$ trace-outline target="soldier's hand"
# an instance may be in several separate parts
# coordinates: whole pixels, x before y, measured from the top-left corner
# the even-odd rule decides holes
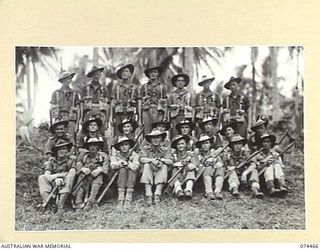
[[[182,167],[183,166],[182,162],[175,162],[173,165],[173,167]]]
[[[55,181],[55,185],[58,186],[62,186],[64,184],[63,179],[59,178],[56,178]]]
[[[155,165],[159,163],[158,159],[154,159],[150,162],[154,165]]]
[[[92,171],[91,174],[92,176],[96,177],[102,172],[102,168],[100,167],[98,167],[98,168]]]
[[[82,171],[85,175],[89,175],[91,172],[89,168],[83,167],[81,169],[81,173]]]
[[[235,170],[235,166],[228,166],[227,169],[228,171],[232,171]]]
[[[195,170],[196,169],[196,165],[195,165],[191,163],[190,164],[189,163],[187,167],[189,171]]]

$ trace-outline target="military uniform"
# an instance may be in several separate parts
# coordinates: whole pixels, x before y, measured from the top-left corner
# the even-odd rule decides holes
[[[111,94],[111,98],[114,103],[113,119],[115,124],[120,124],[125,119],[130,118],[134,119],[138,109],[139,93],[138,87],[132,84],[132,83],[128,85],[124,85],[123,83],[118,83],[113,89]],[[116,129],[115,130],[117,136],[121,133]]]
[[[51,102],[50,101],[51,106],[50,110],[51,114],[51,119],[56,119],[61,116],[63,120],[67,120],[69,121],[67,130],[71,135],[75,134],[76,130],[77,130],[76,126],[79,119],[80,111],[79,107],[80,103],[79,96],[77,92],[73,90],[69,87],[65,88],[63,87],[57,90],[56,90],[52,93]]]
[[[249,101],[247,97],[242,95],[236,94],[238,95],[234,96],[230,94],[230,95],[223,99],[223,112],[222,116],[223,124],[224,125],[228,122],[233,121],[237,123],[236,129],[236,133],[240,134],[242,137],[246,137],[247,131],[248,121],[248,117]]]
[[[167,89],[163,84],[159,83],[156,85],[154,85],[150,82],[144,84],[140,89],[140,93],[142,101],[142,122],[145,127],[145,133],[147,134],[152,131],[152,123],[168,119],[167,104]]]
[[[74,145],[72,146],[76,145],[74,139],[74,137],[67,133],[65,133],[65,135],[63,137],[59,138],[57,136],[53,136],[49,138],[45,145],[45,155],[48,155],[53,156],[53,154],[52,150],[55,146],[58,141],[59,140],[61,139],[67,142],[70,142]],[[73,152],[71,151],[70,153],[72,154]]]
[[[196,95],[195,101],[196,109],[196,113],[195,117],[197,121],[197,122],[202,121],[203,118],[208,117],[213,117],[213,118],[218,120],[220,116],[220,109],[222,105],[220,96],[216,93],[210,90],[206,91],[202,90],[204,91],[202,91]]]
[[[95,82],[91,81],[91,83],[82,89],[82,95],[81,93],[82,98],[81,100],[83,104],[83,120],[84,122],[95,116],[99,115],[101,120],[102,120],[102,126],[100,130],[101,133],[103,133],[107,122],[108,117],[108,111],[110,102],[109,99],[109,92],[107,88],[102,86],[99,82]]]
[[[180,92],[177,90],[172,91],[168,99],[168,106],[170,110],[170,115],[171,123],[173,128],[172,133],[172,139],[177,133],[177,132],[175,128],[177,124],[186,119],[192,120],[193,118],[193,114],[194,100],[191,94],[186,91],[188,90],[184,89]]]
[[[76,193],[75,197],[75,204],[78,209],[84,201],[86,203],[85,196],[89,197],[86,200],[94,204],[97,195],[100,189],[103,184],[103,175],[99,173],[96,177],[92,173],[94,170],[101,169],[103,174],[108,174],[109,160],[108,155],[103,152],[99,152],[94,156],[90,156],[89,151],[81,156],[78,157],[77,166],[77,170],[81,172],[81,168],[89,168],[90,172],[81,184]]]

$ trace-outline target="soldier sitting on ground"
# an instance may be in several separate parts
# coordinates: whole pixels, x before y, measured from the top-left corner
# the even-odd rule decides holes
[[[143,166],[143,171],[141,179],[141,183],[145,184],[145,193],[147,200],[147,204],[152,204],[154,195],[154,203],[159,203],[162,192],[163,185],[167,182],[168,168],[170,166],[173,164],[170,148],[165,147],[160,145],[166,139],[166,133],[158,130],[154,130],[146,136],[146,139],[150,144],[143,146],[140,155],[140,162]],[[155,191],[153,196],[152,188],[155,184]]]
[[[45,162],[43,167],[45,172],[44,174],[39,176],[38,181],[40,193],[42,198],[44,202],[46,202],[54,186],[59,186],[59,194],[58,212],[62,212],[65,207],[65,204],[70,194],[76,172],[75,167],[75,160],[71,158],[68,155],[73,143],[59,139],[56,143],[52,150],[53,157],[48,161]]]
[[[131,206],[132,200],[132,194],[133,194],[138,170],[140,165],[139,160],[139,155],[133,151],[130,155],[130,150],[135,144],[133,140],[127,137],[123,136],[118,138],[117,142],[113,145],[116,151],[115,154],[111,156],[110,161],[111,161],[110,165],[111,169],[119,171],[117,184],[118,186],[118,203],[117,207],[121,209],[123,205],[127,208]]]
[[[187,150],[194,150],[195,146],[196,141],[197,143],[197,137],[196,139],[193,135],[192,137],[192,132],[195,128],[195,124],[189,120],[187,119],[182,121],[176,125],[176,129],[179,135],[188,136],[189,138],[187,145]]]
[[[168,184],[172,183],[174,188],[173,192],[179,200],[185,198],[188,199],[192,199],[192,193],[193,185],[195,178],[196,171],[196,167],[198,163],[193,153],[187,150],[187,146],[189,141],[189,137],[185,135],[177,135],[173,140],[171,144],[171,148],[175,149],[175,153],[173,153],[173,164],[172,177],[179,171],[175,178]],[[182,185],[186,184],[184,190],[182,190]]]
[[[215,143],[211,145],[213,149],[214,148],[217,149],[217,148],[222,146],[222,141],[220,136],[216,130],[215,128],[215,124],[219,121],[218,120],[212,117],[206,117],[199,123],[199,127],[202,131],[201,130],[201,135],[205,134],[206,135],[210,137],[215,137]]]
[[[75,205],[77,210],[81,210],[84,205],[84,210],[87,211],[91,210],[96,199],[96,197],[100,189],[103,184],[103,174],[108,174],[109,160],[107,154],[98,150],[102,149],[103,142],[97,138],[91,138],[83,145],[87,148],[88,152],[78,158],[77,165],[77,169],[79,174],[78,181],[75,186],[77,186],[77,190],[74,190],[75,201]],[[83,177],[83,179],[79,177]]]

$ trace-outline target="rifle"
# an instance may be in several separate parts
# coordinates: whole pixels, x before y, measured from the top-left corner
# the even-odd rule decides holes
[[[262,152],[263,149],[261,149],[257,151],[250,155],[245,161],[238,164],[235,168],[235,169],[239,169],[246,165],[248,162],[261,152]],[[229,176],[231,171],[227,171],[226,176],[225,174],[224,180]],[[251,171],[248,173],[249,174]]]
[[[58,186],[55,186],[45,201],[42,205],[42,208],[45,209],[52,197],[58,188]]]
[[[102,192],[98,199],[97,200],[97,204],[99,204],[106,193],[112,184],[119,173],[119,170],[117,170],[115,174],[114,174],[105,188]],[[135,144],[129,152],[128,156],[127,157],[128,160],[129,158],[134,151],[136,147],[139,143],[138,138],[139,140],[139,137],[143,134],[144,130],[144,124],[143,126],[136,139],[135,138],[136,142]]]
[[[280,145],[281,143],[287,135],[289,131],[288,128],[281,137],[278,143],[276,144]]]
[[[271,162],[266,164],[266,167],[265,165],[261,171],[260,169],[259,176],[261,176],[265,171],[267,166],[268,168],[271,164],[285,153],[294,145],[295,141],[294,141],[288,145],[280,154],[275,157],[274,156],[272,160],[271,158]]]
[[[204,159],[203,162],[204,163],[209,159],[211,158],[214,159],[218,157],[228,146],[228,144],[227,144],[214,156],[210,156]],[[195,179],[194,184],[195,184],[197,180],[201,177],[205,169],[205,167],[203,167],[198,173]]]

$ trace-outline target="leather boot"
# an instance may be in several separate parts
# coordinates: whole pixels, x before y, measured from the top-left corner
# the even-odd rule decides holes
[[[280,192],[280,190],[275,188],[274,185],[274,181],[272,180],[268,181],[267,180],[266,187],[267,185],[268,195],[272,197],[273,197],[277,196]]]
[[[287,195],[288,191],[285,185],[285,179],[283,178],[279,179],[278,180],[280,192],[280,194],[278,195],[282,196],[282,197]]]
[[[263,193],[258,190],[257,188],[253,188],[252,191],[253,198],[254,197],[258,199],[262,199],[264,197]]]
[[[64,212],[65,206],[65,204],[67,200],[69,197],[69,193],[64,193],[60,194],[58,205],[58,210],[57,212],[59,213]]]

